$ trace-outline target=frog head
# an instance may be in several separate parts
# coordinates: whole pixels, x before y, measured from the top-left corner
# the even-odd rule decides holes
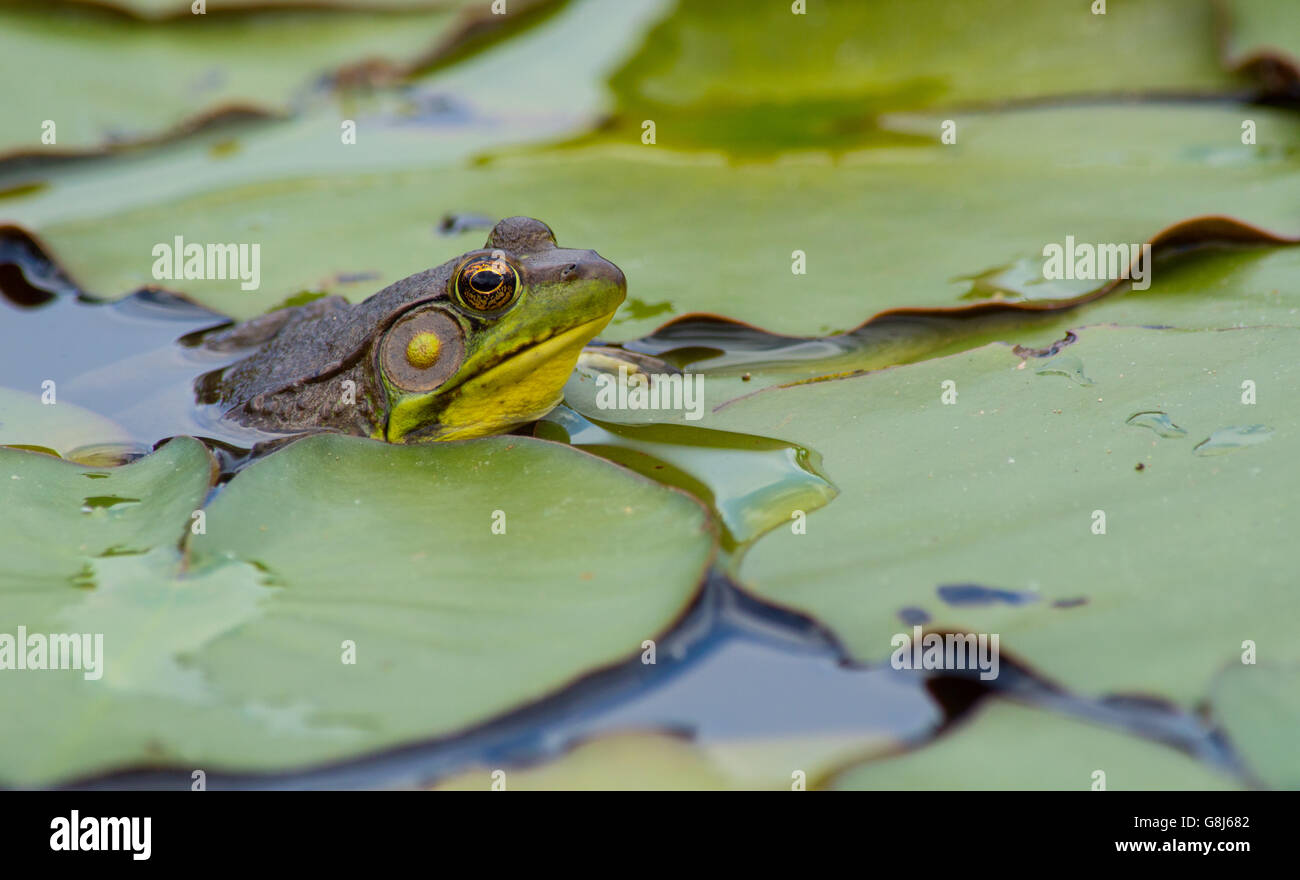
[[[217,349],[259,347],[240,361],[201,377],[196,386],[199,402],[218,405],[223,417],[264,431],[291,433],[325,429],[366,435],[396,443],[467,438],[503,432],[541,417],[556,405],[584,345],[603,329],[625,297],[626,281],[620,269],[591,250],[560,248],[546,223],[515,216],[496,224],[483,248],[400,280],[355,306],[336,296],[277,311],[205,337],[204,346]]]
[[[626,295],[624,273],[592,250],[559,248],[549,227],[537,220],[517,217],[502,221],[493,230],[482,250],[470,252],[455,261],[442,295],[406,310],[383,331],[375,346],[375,368],[383,383],[388,404],[385,438],[391,442],[472,437],[500,432],[540,417],[555,407],[583,347],[605,327]]]

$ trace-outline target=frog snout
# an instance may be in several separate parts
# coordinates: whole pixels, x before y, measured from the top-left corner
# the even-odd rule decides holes
[[[561,278],[566,281],[584,279],[596,281],[606,286],[616,288],[621,292],[626,292],[626,279],[620,268],[592,251],[588,259],[566,265],[561,272]]]

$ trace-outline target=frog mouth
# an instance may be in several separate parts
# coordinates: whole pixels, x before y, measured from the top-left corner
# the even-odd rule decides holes
[[[539,341],[533,341],[505,355],[490,367],[482,371],[477,378],[483,379],[505,370],[511,373],[520,373],[556,359],[570,348],[574,349],[574,355],[603,329],[615,314],[616,309],[589,321],[578,324]]]
[[[597,318],[575,325],[541,341],[535,342],[507,355],[491,367],[468,379],[457,388],[441,414],[439,440],[480,435],[535,420],[551,410],[562,398],[563,387],[572,373],[581,350],[613,318],[614,310]]]

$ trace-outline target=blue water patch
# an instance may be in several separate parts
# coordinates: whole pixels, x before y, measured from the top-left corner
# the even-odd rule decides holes
[[[913,606],[909,606],[899,609],[898,616],[902,622],[908,625],[922,625],[930,621],[930,616],[924,609]]]
[[[1014,605],[1027,604],[1038,600],[1038,595],[1031,592],[1013,591],[987,587],[975,584],[938,586],[937,591],[940,598],[948,604],[956,606],[985,605],[1001,602]]]

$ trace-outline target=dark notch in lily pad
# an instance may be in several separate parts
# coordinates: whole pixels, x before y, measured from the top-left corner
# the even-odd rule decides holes
[[[1013,605],[1029,604],[1041,598],[1035,593],[1024,591],[1014,591],[982,586],[977,584],[941,585],[936,590],[940,598],[949,605],[958,606],[972,606],[1002,603]]]

